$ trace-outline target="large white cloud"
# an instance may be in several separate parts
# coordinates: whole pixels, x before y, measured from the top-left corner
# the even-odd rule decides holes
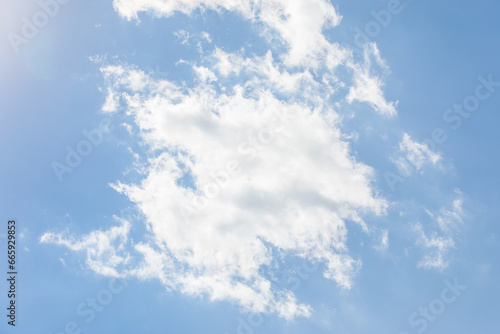
[[[252,312],[275,312],[286,319],[309,315],[311,308],[297,301],[292,292],[278,289],[271,279],[272,269],[285,256],[292,255],[324,263],[324,276],[335,281],[343,288],[349,288],[361,262],[349,255],[346,244],[348,221],[354,222],[369,230],[362,218],[364,214],[384,214],[387,202],[378,196],[372,185],[372,169],[354,158],[342,132],[337,108],[356,100],[369,103],[380,114],[395,115],[395,103],[385,101],[381,90],[382,82],[371,68],[371,59],[383,64],[375,45],[367,47],[364,62],[358,65],[349,51],[327,41],[322,29],[337,25],[341,20],[333,6],[324,0],[302,1],[267,0],[257,1],[204,0],[150,1],[115,0],[114,5],[120,15],[132,20],[143,10],[159,16],[170,16],[176,12],[191,13],[195,8],[238,11],[245,18],[263,24],[268,40],[280,39],[289,46],[283,54],[273,48],[260,55],[246,57],[243,52],[226,52],[220,47],[192,67],[195,83],[191,86],[154,78],[132,65],[104,65],[102,69],[109,95],[104,107],[107,112],[116,111],[120,103],[129,119],[128,129],[134,128],[146,147],[138,156],[146,157],[141,169],[144,177],[138,184],[117,181],[113,187],[132,201],[146,218],[147,235],[142,242],[132,242],[124,236],[130,227],[126,224],[106,232],[98,232],[76,239],[52,232],[43,236],[42,241],[64,245],[75,251],[86,250],[103,274],[159,279],[167,288],[195,295],[205,295],[214,300],[229,300]],[[343,66],[350,77],[340,78],[335,75],[337,66]],[[98,251],[97,236],[108,241],[106,250]],[[121,240],[118,246],[108,240]]]

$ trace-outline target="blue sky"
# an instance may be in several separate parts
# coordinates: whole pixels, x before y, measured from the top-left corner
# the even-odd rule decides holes
[[[0,141],[2,156],[0,206],[4,222],[14,216],[18,222],[18,316],[16,329],[1,321],[0,333],[302,333],[498,333],[499,218],[498,133],[500,90],[498,2],[424,1],[360,1],[149,1],[146,6],[132,0],[60,2],[45,26],[16,46],[11,36],[23,37],[23,24],[44,12],[39,2],[4,1],[1,17],[0,80]],[[68,150],[80,149],[89,151],[71,167],[67,161]],[[388,24],[377,23],[373,13],[393,13]],[[359,30],[370,36],[358,46]]]

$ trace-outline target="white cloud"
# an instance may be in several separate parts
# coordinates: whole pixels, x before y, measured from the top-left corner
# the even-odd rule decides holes
[[[375,64],[386,70],[388,69],[380,56],[379,50],[374,43],[371,43],[366,46],[364,50],[364,64],[359,64],[351,62],[348,65],[352,68],[354,75],[354,84],[350,89],[347,99],[349,103],[356,101],[367,103],[375,109],[379,114],[387,116],[394,116],[398,113],[396,109],[398,102],[387,102],[382,90],[384,84],[377,75],[372,74],[373,70],[372,67],[373,63],[371,59],[375,60]]]
[[[167,289],[174,289],[189,295],[204,295],[213,300],[231,301],[252,312],[274,312],[287,319],[311,314],[311,307],[300,303],[291,291],[278,289],[268,278],[283,256],[297,256],[324,263],[324,276],[335,281],[341,288],[350,288],[361,261],[350,256],[346,245],[348,221],[354,222],[369,230],[362,218],[366,214],[384,214],[387,204],[372,186],[373,171],[370,167],[355,160],[340,128],[340,118],[334,108],[355,100],[372,105],[379,114],[396,115],[395,103],[386,101],[381,90],[383,83],[374,73],[372,58],[380,68],[385,66],[374,44],[367,48],[364,64],[356,64],[350,51],[326,40],[322,30],[339,25],[340,17],[333,6],[325,0],[265,0],[259,1],[195,0],[114,0],[114,7],[126,19],[138,19],[138,13],[147,12],[166,17],[178,12],[189,14],[196,9],[235,11],[263,28],[263,33],[271,42],[282,41],[289,47],[283,54],[274,48],[260,55],[245,58],[244,51],[229,53],[218,47],[198,64],[190,64],[196,79],[193,86],[154,78],[134,66],[122,65],[105,65],[101,69],[111,95],[105,104],[110,111],[119,109],[114,103],[122,103],[128,120],[125,124],[133,124],[141,141],[145,143],[145,151],[140,153],[145,162],[138,167],[143,178],[137,185],[119,181],[111,186],[131,200],[145,217],[148,232],[142,241],[129,242],[130,223],[123,221],[121,226],[75,238],[56,233],[45,233],[42,242],[62,245],[74,251],[86,252],[88,265],[99,273],[112,276],[133,276],[143,279],[159,279]],[[336,66],[344,66],[353,84],[346,98],[341,89],[349,85],[335,75]],[[382,239],[382,246],[388,247],[388,231]],[[332,94],[338,94],[336,103],[331,103]],[[188,33],[178,33],[182,40]]]
[[[417,241],[417,245],[420,245],[428,249],[431,249],[431,252],[425,255],[424,255],[423,259],[419,261],[417,266],[420,268],[429,269],[436,269],[441,271],[445,269],[449,266],[449,262],[444,259],[449,250],[453,248],[455,244],[451,237],[446,237],[438,236],[435,234],[431,237],[429,237],[425,234],[421,225],[417,224],[414,229],[419,233],[419,238]]]
[[[297,71],[292,73],[279,67],[275,60],[271,51],[268,51],[263,57],[245,58],[239,53],[229,53],[217,48],[211,56],[214,62],[214,70],[224,77],[232,76],[249,75],[255,78],[245,83],[245,87],[254,89],[263,85],[280,93],[309,94],[313,91],[316,95],[319,87],[319,83],[313,79],[313,77],[309,70]]]
[[[206,42],[211,43],[212,41],[211,37],[209,33],[205,31],[203,31],[200,35]]]
[[[376,196],[371,186],[371,168],[354,160],[338,126],[336,114],[326,102],[310,101],[313,105],[303,102],[278,100],[270,89],[279,90],[279,80],[273,81],[274,71],[259,71],[260,76],[268,76],[259,86],[251,76],[246,84],[235,84],[228,93],[217,93],[214,85],[225,78],[202,80],[187,91],[171,82],[154,79],[131,67],[109,67],[101,70],[126,103],[125,109],[141,131],[142,138],[151,148],[146,175],[140,184],[115,184],[113,188],[129,197],[146,216],[152,241],[135,245],[135,250],[143,255],[144,263],[121,272],[143,278],[158,278],[168,287],[190,294],[204,294],[215,300],[230,300],[254,312],[273,311],[286,318],[309,314],[311,308],[298,302],[290,292],[276,290],[261,272],[275,260],[272,249],[324,262],[326,266],[325,277],[335,280],[341,287],[349,288],[360,263],[349,256],[345,242],[347,238],[346,219],[365,225],[359,214],[371,212],[382,215],[387,203]],[[115,275],[114,270],[125,261],[126,255],[112,254],[110,264],[92,257],[103,253],[96,245],[107,245],[122,234],[114,232],[97,232],[79,240],[66,239],[54,234],[45,234],[41,241],[61,244],[75,251],[87,249],[93,269]],[[188,187],[178,182],[187,175],[191,175],[194,187]],[[234,163],[239,164],[239,172],[234,171]],[[199,72],[199,67],[193,66],[194,72]]]
[[[419,143],[413,140],[409,135],[405,133],[402,140],[399,145],[399,153],[403,156],[394,161],[398,168],[407,174],[410,174],[410,167],[408,161],[417,171],[421,172],[424,166],[428,164],[436,165],[440,162],[442,158],[440,154],[435,153],[425,144]]]
[[[447,232],[459,225],[463,224],[462,215],[463,217],[463,209],[462,207],[463,203],[463,199],[461,191],[457,189],[456,191],[457,197],[453,202],[451,210],[444,207],[440,208],[439,212],[432,212],[427,210],[428,215],[435,220],[439,227],[443,232]]]
[[[184,30],[181,30],[174,32],[174,34],[180,41],[181,39],[181,44],[185,45],[189,45],[190,34]]]
[[[379,244],[375,246],[375,249],[379,251],[384,251],[388,249],[389,247],[389,231],[386,229],[381,231],[380,240]]]
[[[209,69],[205,67],[201,66],[193,66],[193,69],[199,80],[204,83],[209,83],[215,81],[217,81],[217,78],[213,72]]]
[[[64,246],[73,251],[86,251],[86,263],[91,269],[102,275],[117,277],[122,276],[117,269],[120,265],[126,264],[128,257],[124,248],[127,241],[131,226],[128,222],[115,216],[114,218],[122,224],[119,226],[113,227],[106,231],[97,230],[81,238],[77,238],[67,237],[60,233],[47,232],[42,235],[40,239],[40,243],[49,243]]]
[[[159,17],[168,17],[178,12],[190,15],[195,9],[203,10],[224,10],[237,12],[247,19],[261,24],[264,35],[269,39],[282,41],[288,47],[288,51],[284,56],[284,62],[289,66],[317,65],[319,58],[324,59],[330,68],[337,66],[348,54],[347,50],[340,48],[338,44],[330,43],[323,34],[323,30],[329,28],[337,26],[341,22],[341,17],[329,1],[321,0],[257,0],[253,1],[237,0],[174,0],[170,1],[156,0],[143,1],[129,0],[114,0],[114,7],[121,16],[129,20],[138,20],[139,12],[150,12]]]
[[[108,88],[108,93],[104,104],[102,108],[103,112],[115,112],[119,106],[119,96],[115,94],[111,88]]]
[[[148,0],[144,1],[132,0],[114,0],[113,5],[120,15],[121,16],[129,20],[133,19],[138,20],[138,14],[141,12],[149,12],[158,17],[167,17],[172,16],[176,11],[185,14],[190,14],[196,9],[207,10],[205,9],[216,10],[220,10],[224,9],[230,11],[236,11],[249,18],[253,16],[252,7],[261,1],[227,0],[173,0],[169,1],[159,0]]]
[[[252,1],[238,0],[174,0],[170,1],[156,0],[141,1],[131,0],[113,0],[114,7],[121,16],[129,20],[138,20],[138,13],[147,12],[159,17],[169,17],[178,12],[190,15],[194,10],[224,10],[237,12],[247,19],[261,26],[265,37],[275,45],[277,41],[281,41],[289,48],[281,57],[284,66],[315,69],[325,68],[331,71],[340,65],[345,64],[353,73],[353,84],[347,97],[349,103],[356,101],[367,103],[382,115],[393,116],[397,114],[397,102],[388,102],[384,96],[382,89],[384,83],[380,77],[374,73],[373,64],[385,71],[389,70],[380,55],[375,43],[368,44],[365,48],[364,57],[364,64],[358,64],[352,57],[352,51],[328,40],[323,33],[325,29],[334,27],[340,24],[341,16],[330,2],[325,0],[256,0]],[[181,36],[189,36],[187,32],[181,30]],[[323,78],[325,82],[329,76],[327,73]],[[342,87],[345,83],[339,83]]]
[[[449,260],[447,260],[447,254],[451,249],[455,247],[455,242],[452,235],[452,228],[458,227],[458,224],[463,224],[462,216],[463,214],[462,203],[463,205],[462,192],[459,190],[455,190],[457,197],[453,202],[451,210],[443,207],[436,212],[433,212],[426,210],[430,217],[435,221],[439,228],[440,232],[435,231],[432,235],[432,237],[428,237],[424,232],[423,226],[420,224],[416,224],[415,229],[419,236],[416,244],[430,250],[430,253],[426,254],[421,261],[419,261],[418,266],[427,269],[445,270],[449,265]]]

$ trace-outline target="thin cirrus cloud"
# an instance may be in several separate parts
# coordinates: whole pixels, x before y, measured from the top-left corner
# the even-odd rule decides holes
[[[414,226],[414,229],[418,235],[416,244],[422,247],[426,251],[423,257],[418,263],[417,267],[427,269],[435,269],[441,271],[449,267],[450,261],[448,258],[448,254],[451,249],[455,248],[455,244],[454,235],[460,232],[459,228],[463,223],[464,212],[462,207],[463,203],[463,195],[461,191],[457,189],[455,191],[457,197],[452,204],[451,209],[443,207],[435,212],[425,210],[434,223],[434,228],[432,233],[425,233],[423,225],[419,223]]]
[[[140,169],[143,179],[135,185],[119,180],[111,186],[129,198],[143,215],[148,230],[142,242],[129,239],[131,224],[121,218],[119,226],[78,237],[52,232],[42,235],[42,242],[62,245],[76,252],[85,252],[89,268],[104,275],[159,279],[167,289],[174,289],[189,295],[204,295],[213,300],[230,301],[251,312],[274,312],[286,319],[310,315],[312,307],[299,302],[291,291],[281,289],[272,282],[272,268],[286,256],[295,256],[324,263],[324,277],[334,280],[341,288],[350,288],[362,261],[352,257],[346,245],[348,222],[355,222],[368,232],[372,229],[363,221],[363,215],[384,215],[388,205],[373,186],[373,169],[355,159],[342,131],[338,108],[355,101],[366,103],[383,116],[395,116],[397,103],[385,101],[382,90],[383,82],[372,68],[373,64],[384,66],[375,44],[367,46],[363,63],[357,63],[349,49],[328,41],[322,30],[339,25],[341,17],[328,1],[229,1],[225,0],[187,1],[149,1],[115,0],[114,5],[120,16],[136,20],[140,11],[167,17],[179,12],[189,14],[196,9],[235,11],[255,24],[269,42],[271,48],[260,55],[245,56],[243,51],[228,52],[221,46],[191,66],[194,80],[191,86],[152,77],[132,64],[102,64],[101,70],[109,92],[103,110],[112,113],[122,109],[128,120],[127,129],[135,128],[138,137],[132,139],[144,142]],[[342,67],[349,77],[337,78],[335,70]],[[286,51],[273,47],[277,40],[287,45]],[[382,240],[382,247],[388,248],[388,234]]]
[[[441,155],[432,151],[427,144],[421,143],[414,140],[406,133],[404,133],[403,138],[399,144],[399,149],[398,151],[399,157],[393,161],[400,170],[407,174],[411,173],[410,169],[415,168],[418,172],[422,173],[423,169],[426,165],[438,165],[442,159]],[[413,166],[411,168],[408,162]]]
[[[445,258],[450,249],[452,249],[455,245],[453,238],[446,236],[440,236],[435,232],[430,236],[425,233],[421,224],[417,224],[414,228],[419,235],[417,240],[417,244],[429,250],[418,263],[419,268],[443,270],[449,266],[449,262]]]

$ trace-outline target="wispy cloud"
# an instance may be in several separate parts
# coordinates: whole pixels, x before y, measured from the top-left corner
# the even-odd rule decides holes
[[[435,233],[429,237],[424,233],[423,228],[421,224],[417,224],[415,227],[415,231],[420,235],[417,241],[417,245],[420,245],[427,249],[430,249],[430,253],[424,255],[423,259],[418,262],[418,268],[444,270],[449,266],[449,262],[444,259],[449,250],[453,248],[456,245],[451,237],[447,237],[437,236],[437,233]]]
[[[449,261],[447,257],[448,252],[455,247],[455,242],[453,238],[453,230],[463,223],[463,211],[462,207],[463,201],[462,192],[456,189],[457,198],[453,201],[451,210],[444,207],[440,208],[437,212],[433,212],[426,210],[437,226],[439,230],[434,229],[434,231],[430,236],[424,232],[424,227],[420,224],[416,224],[414,228],[418,235],[417,244],[431,251],[423,256],[425,257],[418,263],[418,267],[429,269],[436,269],[441,271],[445,269],[449,266]]]
[[[115,217],[115,219],[122,224],[105,231],[100,230],[94,231],[85,236],[77,238],[69,237],[62,233],[48,232],[44,233],[40,239],[40,243],[49,243],[63,246],[73,251],[82,251],[86,252],[86,262],[89,267],[96,272],[103,275],[117,277],[123,275],[118,272],[117,267],[126,263],[128,259],[126,252],[124,252],[131,226],[130,223],[122,219]]]
[[[408,174],[410,174],[410,168],[409,164],[411,164],[418,172],[422,172],[425,165],[436,165],[442,160],[442,156],[432,151],[426,144],[420,143],[412,139],[409,135],[405,133],[402,140],[399,144],[399,151],[400,157],[393,162],[398,166],[398,168]]]
[[[387,229],[383,229],[385,230],[382,230],[379,238],[379,245],[378,243],[375,247],[376,250],[381,251],[383,252],[389,248],[389,232]]]
[[[388,69],[381,57],[376,44],[372,43],[365,46],[364,51],[364,63],[360,64],[356,63],[349,63],[349,65],[352,69],[354,74],[354,84],[350,89],[347,99],[350,104],[354,101],[364,102],[370,105],[380,114],[391,117],[397,115],[397,102],[388,102],[384,96],[382,88],[384,84],[380,77],[373,73],[373,64],[379,66],[382,70],[387,71]]]
[[[463,223],[462,217],[464,213],[462,208],[463,202],[462,192],[458,189],[454,191],[457,193],[457,198],[453,201],[451,210],[443,207],[437,212],[432,212],[427,210],[428,215],[435,220],[439,227],[443,232],[447,232],[457,227]]]

